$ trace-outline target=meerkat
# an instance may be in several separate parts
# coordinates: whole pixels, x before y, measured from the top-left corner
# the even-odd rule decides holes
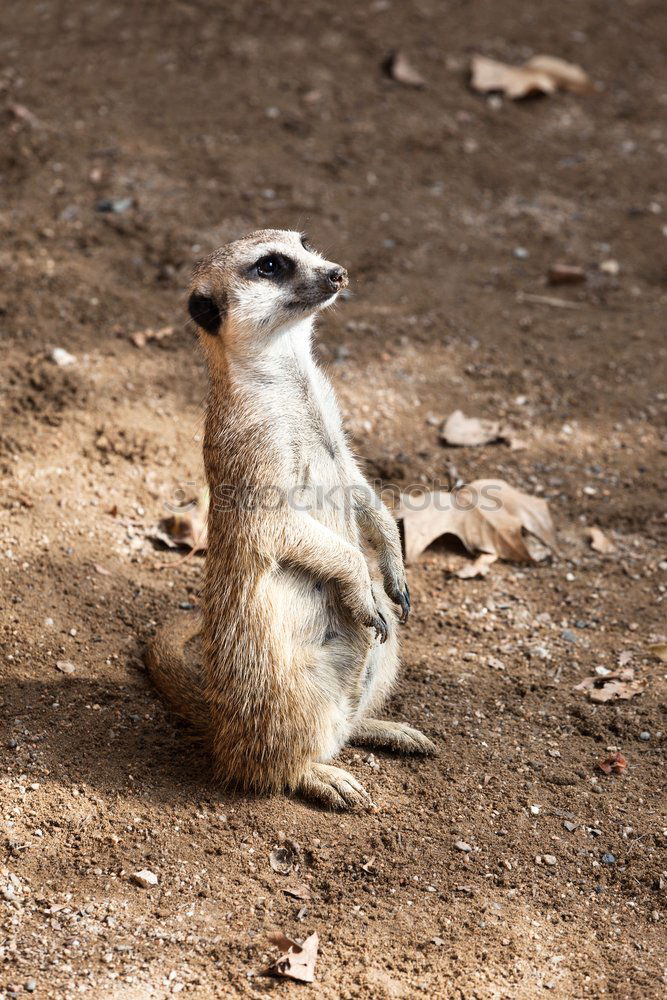
[[[210,382],[203,449],[210,499],[201,613],[163,629],[148,649],[147,664],[152,679],[177,711],[207,737],[217,778],[231,786],[260,793],[291,792],[334,809],[370,806],[369,794],[351,774],[329,763],[345,744],[368,745],[412,753],[432,754],[435,746],[425,735],[404,723],[374,717],[392,688],[398,668],[397,622],[407,620],[410,603],[396,521],[363,476],[348,445],[333,387],[314,359],[311,347],[314,319],[348,284],[347,270],[316,253],[302,233],[262,229],[220,249],[195,265],[188,306],[207,362]],[[365,539],[377,552],[377,571],[373,579],[361,540]],[[200,634],[199,656],[191,641]]]

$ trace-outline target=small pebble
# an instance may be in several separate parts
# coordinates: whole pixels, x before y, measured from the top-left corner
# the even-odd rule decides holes
[[[51,360],[57,365],[61,367],[65,367],[73,365],[76,363],[76,357],[63,348],[56,347],[52,350],[50,356]]]
[[[188,601],[181,601],[183,602],[179,602],[179,609],[184,610],[191,610],[194,608],[194,604]]]
[[[521,246],[514,248],[513,253],[514,257],[518,259],[528,259],[529,253],[527,249]]]
[[[133,882],[143,888],[149,888],[158,885],[158,876],[151,871],[146,869],[137,872],[132,875],[131,878]]]
[[[550,866],[553,866],[557,864],[557,860],[556,857],[550,854],[545,854],[543,858],[544,863]]]
[[[459,850],[463,852],[468,853],[472,851],[472,847],[467,843],[461,840],[456,841],[454,846]]]
[[[616,863],[616,858],[613,854],[609,853],[604,853],[601,858],[601,862],[606,865],[612,865]]]
[[[541,807],[538,805],[531,805],[530,808],[530,813],[533,815],[539,815]]]
[[[563,824],[564,828],[569,832],[574,832],[574,829],[575,831],[577,825],[574,823],[569,821],[565,821]]]
[[[56,668],[61,672],[67,674],[71,674],[75,672],[76,668],[74,664],[70,661],[62,660],[56,661]]]
[[[25,990],[30,993],[35,992],[36,988],[37,988],[37,984],[35,980],[31,978],[26,981],[25,986]]]
[[[649,731],[642,731],[639,735],[639,739],[643,741],[649,741],[651,737],[651,735]]]
[[[561,638],[565,641],[572,643],[577,643],[577,638],[574,632],[569,629],[565,629],[561,634]]]
[[[95,205],[95,210],[100,213],[113,213],[120,214],[131,208],[134,200],[130,197],[116,199],[102,199]]]

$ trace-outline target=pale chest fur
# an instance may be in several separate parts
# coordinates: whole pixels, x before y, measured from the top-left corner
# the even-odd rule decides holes
[[[266,430],[266,447],[274,454],[275,484],[295,509],[305,512],[354,543],[358,544],[358,532],[352,510],[352,484],[356,477],[356,466],[346,441],[340,412],[333,388],[312,357],[309,342],[301,330],[292,338],[285,338],[280,350],[263,362],[262,369],[246,382],[248,406],[257,412],[261,406]]]

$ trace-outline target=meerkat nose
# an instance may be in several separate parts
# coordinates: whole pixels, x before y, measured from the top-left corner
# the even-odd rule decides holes
[[[347,270],[339,266],[336,266],[329,271],[327,277],[332,290],[333,291],[339,291],[347,285],[348,279],[348,275]]]

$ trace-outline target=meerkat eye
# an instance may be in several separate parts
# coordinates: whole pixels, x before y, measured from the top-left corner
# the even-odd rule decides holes
[[[308,251],[312,251],[312,246],[309,239],[307,235],[303,234],[301,236],[301,243],[304,249]]]
[[[282,260],[279,255],[272,254],[262,258],[256,262],[256,269],[259,276],[266,278],[273,278],[280,274],[284,269],[284,265]]]

